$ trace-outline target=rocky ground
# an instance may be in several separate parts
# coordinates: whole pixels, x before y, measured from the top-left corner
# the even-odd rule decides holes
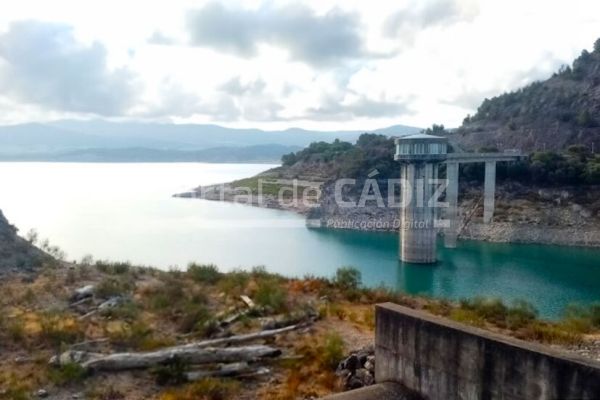
[[[186,271],[162,271],[151,268],[86,259],[76,263],[66,263],[53,259],[23,240],[15,248],[14,228],[8,242],[0,245],[17,253],[4,253],[3,262],[10,265],[0,281],[0,399],[91,399],[104,400],[137,399],[181,400],[196,399],[313,399],[332,393],[356,388],[374,383],[373,341],[375,320],[374,304],[391,301],[465,323],[531,341],[546,343],[560,349],[600,361],[600,306],[580,310],[564,321],[554,322],[540,321],[526,305],[507,307],[497,300],[478,299],[457,303],[402,295],[383,289],[366,289],[361,286],[359,272],[350,268],[340,269],[332,279],[290,279],[271,274],[261,268],[222,273],[213,265],[190,265]],[[29,265],[9,264],[23,254],[43,255],[42,264]]]

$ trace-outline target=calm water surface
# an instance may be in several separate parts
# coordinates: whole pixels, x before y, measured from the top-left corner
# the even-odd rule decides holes
[[[534,304],[544,317],[558,317],[567,303],[600,301],[600,250],[545,246],[494,244],[475,242],[461,242],[456,250],[438,249],[441,260],[437,266],[403,265],[397,261],[397,235],[388,234],[306,229],[303,217],[290,213],[231,204],[189,199],[172,198],[171,194],[188,190],[198,185],[222,182],[253,175],[272,166],[244,164],[90,164],[64,163],[0,163],[0,209],[24,233],[33,228],[65,251],[70,259],[79,259],[88,253],[99,259],[123,260],[161,267],[184,266],[191,261],[216,263],[223,270],[265,265],[269,270],[291,276],[315,275],[332,276],[340,265],[353,265],[361,270],[364,283],[371,286],[383,284],[406,292],[454,299],[479,295],[500,297],[506,300],[524,299]]]

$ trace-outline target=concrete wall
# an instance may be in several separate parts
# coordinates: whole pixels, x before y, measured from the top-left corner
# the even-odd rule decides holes
[[[467,326],[394,304],[388,303],[376,306],[376,382],[396,381],[432,400],[477,399],[522,399],[526,400],[545,399],[600,399],[600,364],[573,356],[567,356],[548,347],[522,341]]]

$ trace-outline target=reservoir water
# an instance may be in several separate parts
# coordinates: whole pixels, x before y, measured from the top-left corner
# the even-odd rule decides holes
[[[332,276],[339,266],[351,265],[361,269],[364,284],[370,286],[385,285],[403,292],[455,299],[476,296],[500,297],[505,300],[524,299],[534,304],[543,317],[558,318],[567,304],[600,301],[600,250],[551,246],[494,244],[478,242],[460,242],[457,249],[439,249],[440,262],[435,266],[402,265],[397,259],[398,237],[393,234],[307,229],[303,217],[286,212],[204,200],[173,198],[172,194],[189,190],[199,185],[212,184],[250,176],[271,167],[267,165],[182,163],[162,164],[0,163],[0,209],[23,235],[30,229],[37,230],[41,238],[47,238],[66,252],[69,259],[79,259],[90,253],[97,259],[122,260],[165,268],[176,266],[185,267],[190,262],[215,263],[223,270],[264,265],[271,271],[298,277],[305,275]]]

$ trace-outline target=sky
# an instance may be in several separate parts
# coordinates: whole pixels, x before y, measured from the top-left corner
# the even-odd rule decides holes
[[[294,1],[260,0],[195,1],[183,0],[156,1],[118,0],[21,0],[4,2],[0,7],[0,124],[39,122],[61,119],[87,119],[132,120],[183,123],[214,123],[226,126],[283,129],[291,127],[326,130],[368,130],[398,124],[425,127],[437,122],[454,128],[485,99],[549,76],[563,64],[569,63],[585,49],[591,50],[600,33],[600,3],[596,0],[369,0],[316,0]]]

